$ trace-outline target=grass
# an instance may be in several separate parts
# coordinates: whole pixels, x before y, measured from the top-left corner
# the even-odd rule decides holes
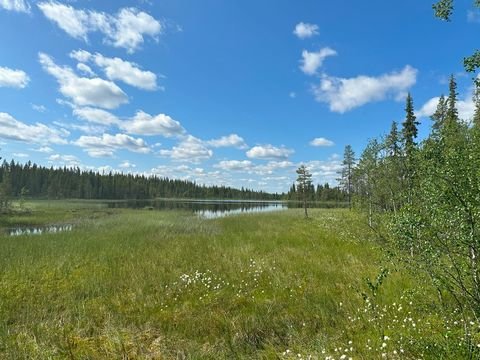
[[[77,225],[72,232],[15,237],[0,236],[0,358],[4,359],[253,359],[304,358],[341,358],[341,354],[363,359],[371,359],[388,352],[382,346],[385,336],[397,340],[396,335],[401,335],[403,341],[421,326],[393,330],[396,315],[426,319],[430,325],[440,318],[435,314],[431,315],[422,308],[408,307],[408,301],[419,299],[428,305],[424,292],[418,291],[420,280],[394,271],[382,285],[377,295],[370,294],[365,279],[374,279],[385,262],[381,248],[370,240],[372,234],[351,211],[340,209],[311,209],[311,219],[305,220],[301,209],[266,214],[244,215],[212,220],[199,219],[187,212],[92,208],[85,203],[59,202],[49,206],[44,202],[31,203],[32,212],[4,217],[0,225],[75,221]],[[433,348],[437,341],[433,332],[417,346]],[[399,342],[388,358],[396,358],[393,352],[405,348],[404,357],[415,348]],[[403,301],[405,310],[397,310]],[[422,350],[427,358],[430,352]]]

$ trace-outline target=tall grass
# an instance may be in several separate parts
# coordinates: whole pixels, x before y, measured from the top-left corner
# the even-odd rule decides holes
[[[57,207],[49,210],[40,206],[26,218],[50,221],[58,217],[63,221],[77,221],[73,232],[36,236],[0,237],[0,358],[11,359],[89,359],[137,359],[183,359],[320,358],[345,356],[366,359],[374,358],[391,349],[390,356],[402,346],[404,357],[416,348],[400,345],[386,349],[382,348],[385,336],[394,339],[393,329],[380,316],[382,303],[396,308],[404,301],[409,317],[428,317],[423,308],[408,307],[409,301],[422,298],[425,305],[431,300],[418,290],[421,281],[399,272],[391,272],[375,296],[370,293],[365,278],[374,279],[385,264],[381,249],[372,240],[368,229],[348,210],[311,210],[311,220],[305,220],[300,209],[274,213],[237,216],[205,221],[186,212],[97,209],[94,215],[86,208]],[[434,337],[414,346],[428,347]],[[9,224],[18,219],[3,220]],[[406,329],[402,336],[409,337]]]

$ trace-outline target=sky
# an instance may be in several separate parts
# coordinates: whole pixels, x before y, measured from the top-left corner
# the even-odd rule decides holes
[[[21,162],[31,161],[44,166],[73,166],[101,172],[116,171],[185,179],[199,183],[243,187],[272,192],[286,192],[296,178],[295,169],[301,164],[308,165],[315,183],[336,183],[345,145],[351,144],[358,157],[369,139],[387,134],[393,121],[403,122],[405,96],[411,92],[420,122],[420,139],[428,134],[431,116],[441,93],[448,93],[448,77],[453,73],[459,82],[459,114],[467,120],[473,115],[471,75],[463,72],[462,59],[473,52],[478,42],[480,15],[468,2],[459,2],[451,23],[434,19],[430,0],[383,1],[254,0],[126,0],[108,1],[80,0],[0,0],[0,157]]]

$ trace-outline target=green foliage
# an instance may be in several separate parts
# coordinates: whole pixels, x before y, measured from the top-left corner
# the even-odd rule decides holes
[[[442,20],[450,21],[454,10],[453,0],[440,0],[432,5],[436,17]],[[467,72],[474,73],[480,68],[480,51],[476,50],[471,56],[464,58],[464,68]],[[480,0],[474,0],[473,3],[475,7],[480,7]],[[480,86],[480,81],[478,78],[474,78],[475,83]]]
[[[153,177],[135,174],[111,173],[101,173],[90,171],[82,171],[78,168],[47,168],[28,162],[22,165],[13,161],[9,164],[5,160],[0,167],[0,180],[5,173],[10,179],[9,195],[14,198],[19,198],[23,188],[28,188],[30,197],[37,198],[62,199],[66,198],[89,199],[140,199],[163,198],[191,198],[269,200],[281,200],[281,195],[246,189],[238,189],[222,186],[211,186],[199,185],[194,182],[157,176]]]
[[[395,126],[382,144],[374,140],[368,144],[355,170],[355,189],[360,204],[369,204],[360,208],[368,212],[369,219],[377,217],[377,222],[386,221],[388,225],[383,235],[395,262],[404,266],[415,274],[424,274],[430,285],[436,288],[437,296],[446,314],[455,309],[455,313],[466,323],[468,318],[480,318],[480,130],[478,126],[478,98],[476,98],[477,109],[472,128],[458,118],[456,82],[452,75],[450,82],[448,99],[441,97],[433,118],[434,122],[431,135],[420,144],[415,144],[416,126],[412,97],[408,95],[403,133],[404,146],[398,158],[390,155],[395,132]],[[465,347],[458,351],[469,356],[479,355],[477,347],[472,345],[471,328],[466,326],[459,334],[463,334]],[[397,189],[401,196],[387,192],[385,184],[392,183],[399,178]],[[394,202],[398,205],[395,209],[385,205]],[[387,149],[387,154],[382,154],[382,149]]]
[[[450,21],[453,13],[454,8],[453,5],[453,0],[441,0],[436,3],[432,5],[433,11],[434,9],[435,16],[441,19],[446,21]]]
[[[297,179],[296,181],[297,185],[297,189],[301,196],[304,205],[304,209],[305,217],[308,218],[308,213],[307,209],[308,199],[312,191],[312,175],[306,167],[305,165],[301,165],[296,171],[297,175]]]

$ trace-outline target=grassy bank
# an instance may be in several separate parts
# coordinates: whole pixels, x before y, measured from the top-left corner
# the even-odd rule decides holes
[[[419,288],[420,281],[392,270],[381,286],[374,279],[386,264],[380,248],[370,240],[371,235],[354,214],[346,210],[311,210],[311,220],[304,220],[300,209],[274,213],[238,216],[212,220],[202,220],[187,212],[164,211],[114,210],[62,203],[49,207],[37,202],[32,212],[2,220],[2,224],[75,221],[77,225],[72,232],[37,236],[0,237],[0,358],[77,359],[90,358],[199,359],[302,358],[349,357],[366,359],[377,358],[383,353],[392,358],[401,353],[405,357],[414,349],[422,348],[427,358],[438,341],[439,316],[424,311],[430,300]],[[405,317],[413,319],[419,325],[400,326]],[[418,343],[408,345],[407,338],[418,336]],[[410,303],[422,298],[422,304]]]

